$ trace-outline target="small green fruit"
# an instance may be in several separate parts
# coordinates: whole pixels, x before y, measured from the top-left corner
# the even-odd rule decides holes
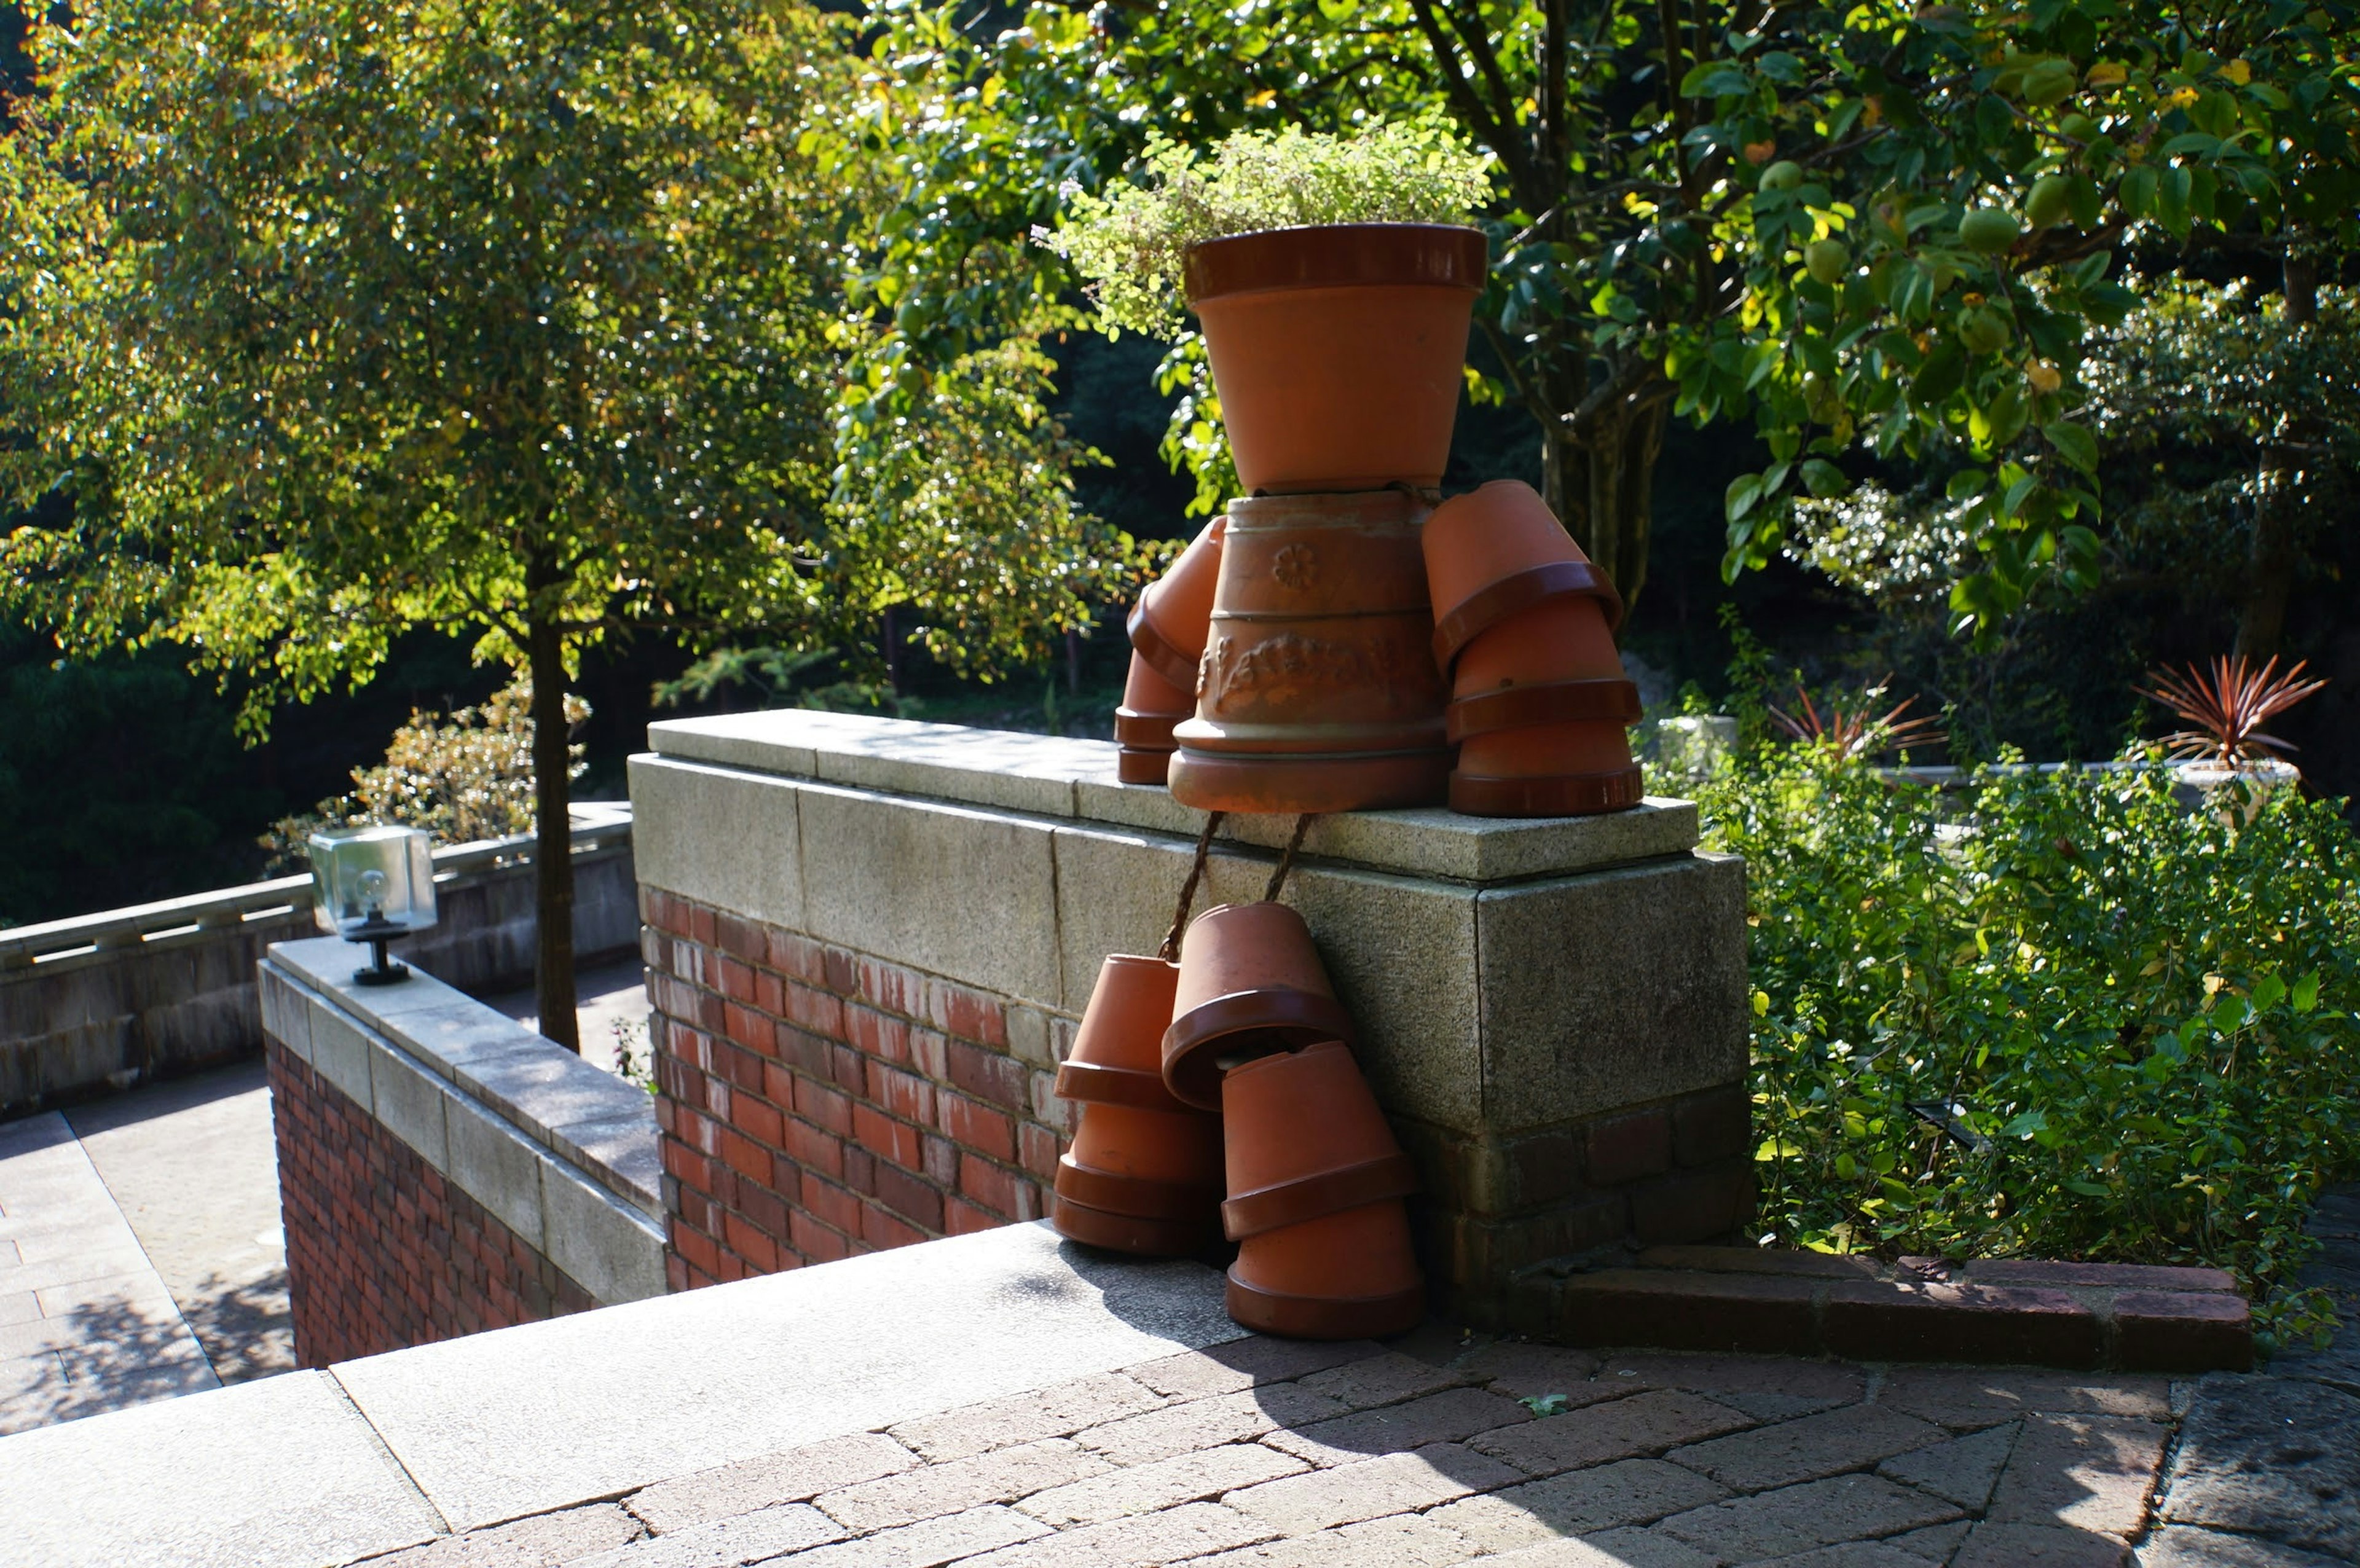
[[[1830,238],[1815,242],[1807,247],[1805,254],[1806,265],[1810,276],[1820,284],[1833,288],[1839,284],[1850,270],[1851,258],[1848,247],[1841,241]]]
[[[2036,229],[2050,227],[2066,217],[2070,203],[2071,185],[2067,176],[2051,173],[2036,181],[2026,200],[2025,208],[2027,218]]]
[[[1965,311],[1961,318],[1958,332],[1961,342],[1972,354],[1982,354],[1995,353],[2005,347],[2012,339],[2013,331],[2006,318],[1997,311],[1979,307]]]
[[[1969,248],[1983,255],[1996,255],[2009,249],[2020,236],[2021,230],[2016,219],[2004,209],[1985,207],[1969,212],[1961,222],[1960,231],[1961,242]]]
[[[1802,183],[1803,170],[1798,164],[1790,160],[1780,160],[1771,164],[1764,170],[1759,182],[1762,189],[1772,191],[1792,191]]]

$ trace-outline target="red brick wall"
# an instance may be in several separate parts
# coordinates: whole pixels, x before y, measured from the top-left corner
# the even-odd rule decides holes
[[[652,1032],[670,1225],[669,1280],[675,1290],[1042,1216],[1065,1127],[1046,1059],[1032,1063],[1011,1052],[1006,999],[643,887],[644,951],[656,1012]]]
[[[297,1356],[307,1367],[580,1311],[596,1305],[584,1289],[441,1174],[345,1094],[273,1041],[268,1053]]]

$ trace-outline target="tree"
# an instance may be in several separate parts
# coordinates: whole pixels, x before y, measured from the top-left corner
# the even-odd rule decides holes
[[[7,105],[19,128],[1,145],[0,404],[17,434],[0,457],[9,503],[65,495],[63,521],[19,525],[0,548],[0,605],[51,628],[67,653],[174,644],[201,667],[248,681],[247,727],[258,730],[274,703],[367,678],[398,631],[420,624],[475,632],[481,656],[514,663],[531,681],[540,898],[538,992],[545,1033],[575,1043],[565,694],[579,649],[617,628],[656,623],[701,637],[812,616],[829,466],[834,257],[846,197],[799,147],[807,102],[831,91],[832,30],[789,0],[658,0],[623,8],[547,0],[126,0],[32,30],[39,94]]]

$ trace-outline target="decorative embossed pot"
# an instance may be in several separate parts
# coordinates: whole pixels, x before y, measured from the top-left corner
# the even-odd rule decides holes
[[[1177,984],[1162,1043],[1161,1070],[1165,1083],[1181,1101],[1210,1110],[1221,1105],[1220,1075],[1235,1062],[1324,1040],[1352,1037],[1351,1020],[1337,999],[1302,916],[1289,906],[1269,902],[1216,907],[1196,919],[1185,936]]]
[[[1136,649],[1131,655],[1122,703],[1116,709],[1114,733],[1119,745],[1118,777],[1122,783],[1164,785],[1169,760],[1176,744],[1173,737],[1174,727],[1194,710],[1191,692],[1164,679]]]
[[[1472,310],[1489,272],[1486,240],[1471,227],[1402,223],[1320,225],[1261,232],[1208,241],[1189,248],[1184,262],[1186,296],[1201,322],[1238,474],[1249,493],[1293,493],[1374,489],[1396,481],[1430,488],[1439,484],[1448,455]]]
[[[1497,481],[1442,504],[1428,521],[1423,545],[1437,613],[1434,651],[1453,680],[1447,730],[1461,749],[1449,782],[1450,805],[1461,812],[1495,816],[1582,815],[1635,806],[1644,796],[1641,774],[1630,755],[1626,726],[1641,717],[1635,689],[1624,676],[1612,633],[1622,608],[1611,583],[1596,571],[1535,492],[1518,481]]]
[[[1196,716],[1177,726],[1169,783],[1175,799],[1196,809],[1251,812],[1323,812],[1441,802],[1449,766],[1442,714],[1446,693],[1434,658],[1418,528],[1428,505],[1410,490],[1233,499],[1196,691]]]
[[[1203,652],[1222,557],[1227,517],[1217,516],[1201,530],[1162,577],[1148,586],[1128,617],[1127,629],[1134,649],[1164,681],[1186,694],[1196,691],[1197,663]]]
[[[1241,1247],[1227,1278],[1226,1307],[1232,1319],[1251,1329],[1298,1337],[1344,1339],[1404,1333],[1425,1315],[1425,1288],[1414,1257],[1403,1198],[1416,1190],[1416,1179],[1347,1047],[1329,1040],[1294,1052],[1254,1060],[1229,1071],[1222,1083],[1228,1198],[1221,1206],[1225,1233]]]
[[[1069,1239],[1133,1253],[1174,1257],[1201,1250],[1218,1241],[1217,1210],[1222,1178],[1221,1125],[1218,1117],[1183,1104],[1167,1090],[1161,1073],[1161,1039],[1172,1012],[1179,971],[1159,958],[1117,954],[1105,959],[1070,1055],[1057,1073],[1055,1094],[1082,1106],[1071,1149],[1059,1160],[1051,1218],[1055,1228]]]

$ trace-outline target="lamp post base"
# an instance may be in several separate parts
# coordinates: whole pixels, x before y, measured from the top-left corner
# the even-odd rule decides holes
[[[373,961],[371,964],[355,971],[353,977],[355,983],[363,985],[379,985],[398,983],[409,978],[410,972],[408,966],[390,959],[387,952],[388,936],[373,936],[366,939],[370,944]]]

